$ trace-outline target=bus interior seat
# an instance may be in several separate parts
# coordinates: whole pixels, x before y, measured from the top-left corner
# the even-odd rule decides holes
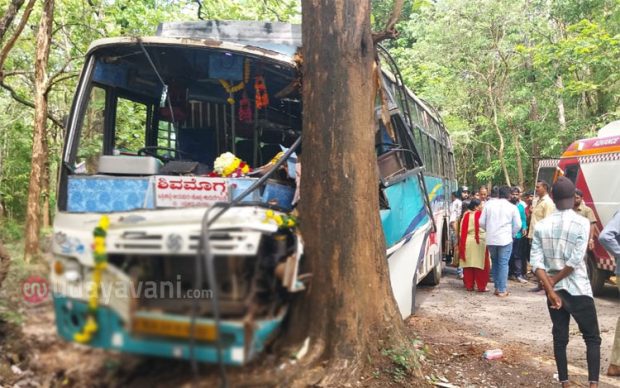
[[[178,148],[180,151],[180,158],[194,160],[207,165],[212,166],[216,157],[217,147],[215,136],[215,131],[211,128],[178,128]]]

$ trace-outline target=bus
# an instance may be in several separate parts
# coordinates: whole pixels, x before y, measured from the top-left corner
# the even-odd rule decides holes
[[[96,41],[89,47],[69,114],[60,170],[52,243],[51,285],[58,334],[66,340],[101,348],[148,355],[241,365],[255,358],[278,333],[294,293],[303,292],[309,276],[303,273],[303,240],[298,229],[294,207],[298,198],[299,162],[295,159],[301,142],[302,117],[301,76],[296,58],[301,41],[301,26],[282,23],[205,21],[161,24],[155,36],[108,38]],[[449,193],[456,187],[453,152],[449,136],[437,112],[407,89],[392,58],[382,49],[384,67],[382,81],[383,101],[377,104],[377,162],[380,173],[380,209],[393,293],[404,318],[414,312],[416,285],[421,282],[436,284],[440,281],[442,250],[448,239]]]
[[[583,193],[583,199],[586,205],[591,207],[596,217],[595,238],[618,210],[620,212],[620,173],[620,121],[615,121],[600,129],[597,137],[577,140],[570,145],[561,156],[558,164],[559,172],[573,182]],[[592,290],[595,296],[602,294],[605,283],[614,273],[618,264],[612,255],[595,239],[594,250],[588,250],[586,262]]]

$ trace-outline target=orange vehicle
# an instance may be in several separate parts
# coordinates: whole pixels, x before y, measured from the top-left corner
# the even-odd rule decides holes
[[[575,183],[576,187],[582,191],[585,204],[593,209],[597,221],[595,231],[596,236],[620,208],[620,121],[615,121],[600,129],[597,137],[578,140],[571,144],[561,156],[558,166],[562,174]],[[602,247],[595,238],[595,246],[593,250],[588,252],[588,271],[594,295],[600,294],[607,279],[614,274],[617,264],[613,256]]]

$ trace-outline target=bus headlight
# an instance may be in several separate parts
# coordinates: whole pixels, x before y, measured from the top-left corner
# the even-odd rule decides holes
[[[77,260],[73,259],[64,258],[62,259],[56,259],[53,265],[53,270],[56,276],[62,277],[69,282],[79,282],[82,278],[82,269],[80,264]]]

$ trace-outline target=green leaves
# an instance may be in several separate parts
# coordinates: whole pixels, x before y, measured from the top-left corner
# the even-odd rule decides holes
[[[419,95],[439,108],[455,144],[460,181],[472,185],[489,181],[502,184],[505,179],[497,160],[500,138],[494,127],[493,111],[497,112],[497,123],[505,145],[505,157],[511,182],[522,174],[531,183],[534,177],[530,174],[532,157],[559,156],[566,146],[576,139],[592,135],[592,129],[619,117],[620,96],[620,2],[609,0],[562,0],[551,2],[536,1],[446,0],[420,8],[403,19],[399,25],[401,35],[390,47],[400,66],[406,82]],[[560,116],[566,121],[566,131],[561,131]],[[520,172],[516,162],[518,157],[522,158],[523,166]]]

